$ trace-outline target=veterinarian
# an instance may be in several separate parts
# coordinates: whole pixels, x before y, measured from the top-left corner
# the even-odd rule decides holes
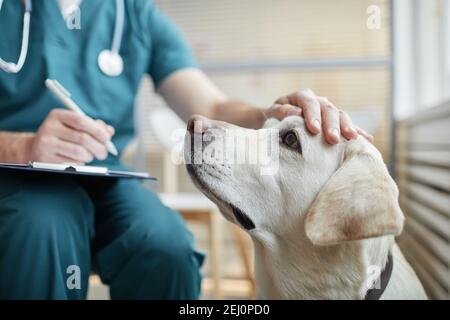
[[[0,0],[0,56],[2,60],[0,74],[0,162],[25,163],[29,161],[89,163],[123,169],[120,159],[107,153],[105,142],[111,139],[120,153],[135,135],[133,107],[140,82],[145,73],[150,75],[157,91],[185,121],[195,113],[249,127],[260,127],[267,116],[281,118],[293,114],[304,115],[309,131],[316,133],[324,129],[328,142],[337,143],[342,135],[350,139],[355,137],[360,129],[354,127],[346,114],[338,110],[332,103],[308,90],[299,91],[279,98],[274,105],[265,110],[227,97],[198,69],[190,49],[177,28],[150,0],[110,0],[58,0],[32,1]],[[51,176],[11,174],[4,171],[0,173],[0,298],[51,299],[82,299],[86,297],[89,273],[93,269],[110,288],[111,298],[140,299],[194,299],[199,297],[201,277],[199,271],[204,256],[194,249],[192,237],[179,215],[163,205],[155,195],[135,181],[104,182],[93,179],[86,181]],[[46,78],[56,79],[71,91],[73,98],[90,117],[79,115],[65,108],[43,85]],[[80,28],[68,28],[67,13],[74,5],[79,7],[81,18]],[[80,285],[68,285],[68,276],[81,276]]]

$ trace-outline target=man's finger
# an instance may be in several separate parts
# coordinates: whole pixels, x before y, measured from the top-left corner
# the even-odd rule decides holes
[[[71,163],[80,165],[84,165],[86,163],[69,158],[56,154],[51,154],[40,160],[40,161],[44,162],[55,163]]]
[[[92,154],[85,148],[83,146],[58,139],[58,138],[54,137],[54,139],[52,143],[53,147],[53,153],[54,153],[65,158],[72,159],[76,162],[83,163],[87,163],[92,162],[94,158]]]
[[[364,130],[358,127],[354,128],[356,129],[357,133],[364,137],[365,138],[370,142],[374,142],[374,137],[370,134],[368,133]]]
[[[340,132],[340,127],[339,110],[330,102],[325,98],[320,97],[318,100],[321,104],[321,108],[323,123],[323,127],[326,141],[331,144],[335,144],[339,142],[341,133]]]
[[[350,117],[347,113],[343,111],[339,111],[340,119],[340,126],[342,135],[346,138],[350,140],[352,139],[356,139],[358,134],[357,133]]]
[[[90,153],[94,155],[97,159],[102,160],[106,159],[108,153],[106,148],[104,144],[100,143],[99,141],[95,139],[89,134],[85,132],[75,130],[69,127],[67,127],[62,124],[60,124],[56,131],[56,135],[62,140],[80,145],[87,149]]]
[[[302,114],[302,109],[288,104],[282,105],[276,104],[266,111],[266,115],[269,119],[271,117],[276,119],[281,120],[288,116],[295,115],[301,116]]]
[[[107,129],[106,129],[101,125],[89,117],[75,113],[75,112],[66,110],[66,112],[59,112],[58,116],[61,122],[67,126],[77,130],[85,132],[89,134],[94,138],[100,142],[105,143],[110,140],[111,136]]]
[[[315,97],[311,91],[301,91],[295,95],[295,105],[302,108],[307,128],[311,133],[318,134],[321,130],[321,125],[322,121],[320,104],[316,97]]]
[[[101,125],[108,131],[111,136],[113,136],[115,133],[115,129],[111,126],[107,124],[102,120],[94,120]]]
[[[289,96],[283,96],[279,98],[274,102],[274,104],[285,105],[290,104],[290,101]]]

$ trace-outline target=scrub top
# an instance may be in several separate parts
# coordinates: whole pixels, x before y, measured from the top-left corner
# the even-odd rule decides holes
[[[97,61],[99,53],[105,49],[111,48],[116,14],[115,1],[95,0],[84,0],[80,6],[81,29],[68,29],[66,22],[63,18],[57,0],[33,1],[33,10],[31,15],[30,38],[28,54],[24,67],[18,74],[9,74],[0,70],[0,131],[35,132],[53,108],[65,108],[45,87],[44,82],[46,78],[56,79],[72,93],[72,97],[88,115],[95,119],[101,119],[115,128],[117,132],[112,141],[121,152],[135,134],[134,117],[134,102],[141,79],[146,72],[150,75],[156,88],[168,75],[177,70],[196,66],[192,53],[177,27],[154,4],[152,0],[125,0],[125,24],[120,53],[124,61],[124,71],[119,77],[109,77],[103,74],[99,68]],[[5,0],[0,15],[0,55],[4,60],[16,62],[20,52],[22,36],[23,13],[24,9],[22,1]],[[109,156],[107,160],[100,164],[121,167],[116,157]]]

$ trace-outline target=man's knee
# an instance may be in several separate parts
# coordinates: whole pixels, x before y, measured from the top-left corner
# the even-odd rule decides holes
[[[197,273],[203,259],[201,254],[197,253],[194,247],[194,241],[192,235],[187,228],[184,222],[178,214],[173,212],[167,212],[166,220],[166,226],[153,233],[151,237],[149,237],[142,242],[140,248],[136,251],[140,252],[141,256],[149,258],[149,263],[156,262],[168,271],[176,273],[181,276],[192,276],[193,273]]]
[[[197,256],[197,253],[194,248],[192,239],[189,237],[182,234],[189,232],[183,229],[178,232],[174,232],[172,241],[166,242],[157,241],[152,244],[148,243],[141,248],[141,251],[148,256],[158,260],[162,266],[181,275],[190,274],[188,273],[196,272],[199,267],[201,260],[193,260],[192,258]]]
[[[132,297],[137,298],[164,299],[197,299],[200,292],[201,277],[200,269],[204,256],[195,250],[192,236],[179,215],[167,209],[164,219],[164,227],[158,228],[142,223],[139,227],[134,229],[130,238],[141,240],[139,241],[127,241],[128,246],[128,252],[133,254],[128,256],[126,265],[111,282],[111,296],[117,298],[131,298],[125,292],[132,292]],[[140,276],[134,281],[130,281],[130,273],[133,277]]]

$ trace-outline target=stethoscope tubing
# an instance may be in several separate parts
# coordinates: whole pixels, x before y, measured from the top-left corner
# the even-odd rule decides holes
[[[4,70],[5,72],[10,73],[18,73],[22,69],[27,57],[28,52],[29,38],[30,24],[32,8],[32,0],[24,0],[24,5],[25,9],[24,13],[23,22],[22,39],[21,48],[18,61],[17,63],[8,62],[4,60],[0,57],[0,68]],[[0,0],[0,13],[3,3],[4,0]]]
[[[32,8],[32,0],[23,0],[24,5],[24,9],[23,25],[21,49],[17,63],[7,62],[0,57],[0,68],[7,73],[19,73],[25,63],[28,52],[29,40],[30,24]],[[124,28],[125,13],[124,0],[116,0],[116,17],[114,29],[114,33],[112,42],[111,51],[115,57],[121,60],[119,53],[121,46]],[[1,11],[4,0],[0,0],[0,13]]]
[[[125,11],[124,4],[124,0],[116,0],[116,18],[114,32],[113,40],[112,44],[111,51],[115,53],[119,53],[121,45],[121,43],[123,35],[124,27]]]

